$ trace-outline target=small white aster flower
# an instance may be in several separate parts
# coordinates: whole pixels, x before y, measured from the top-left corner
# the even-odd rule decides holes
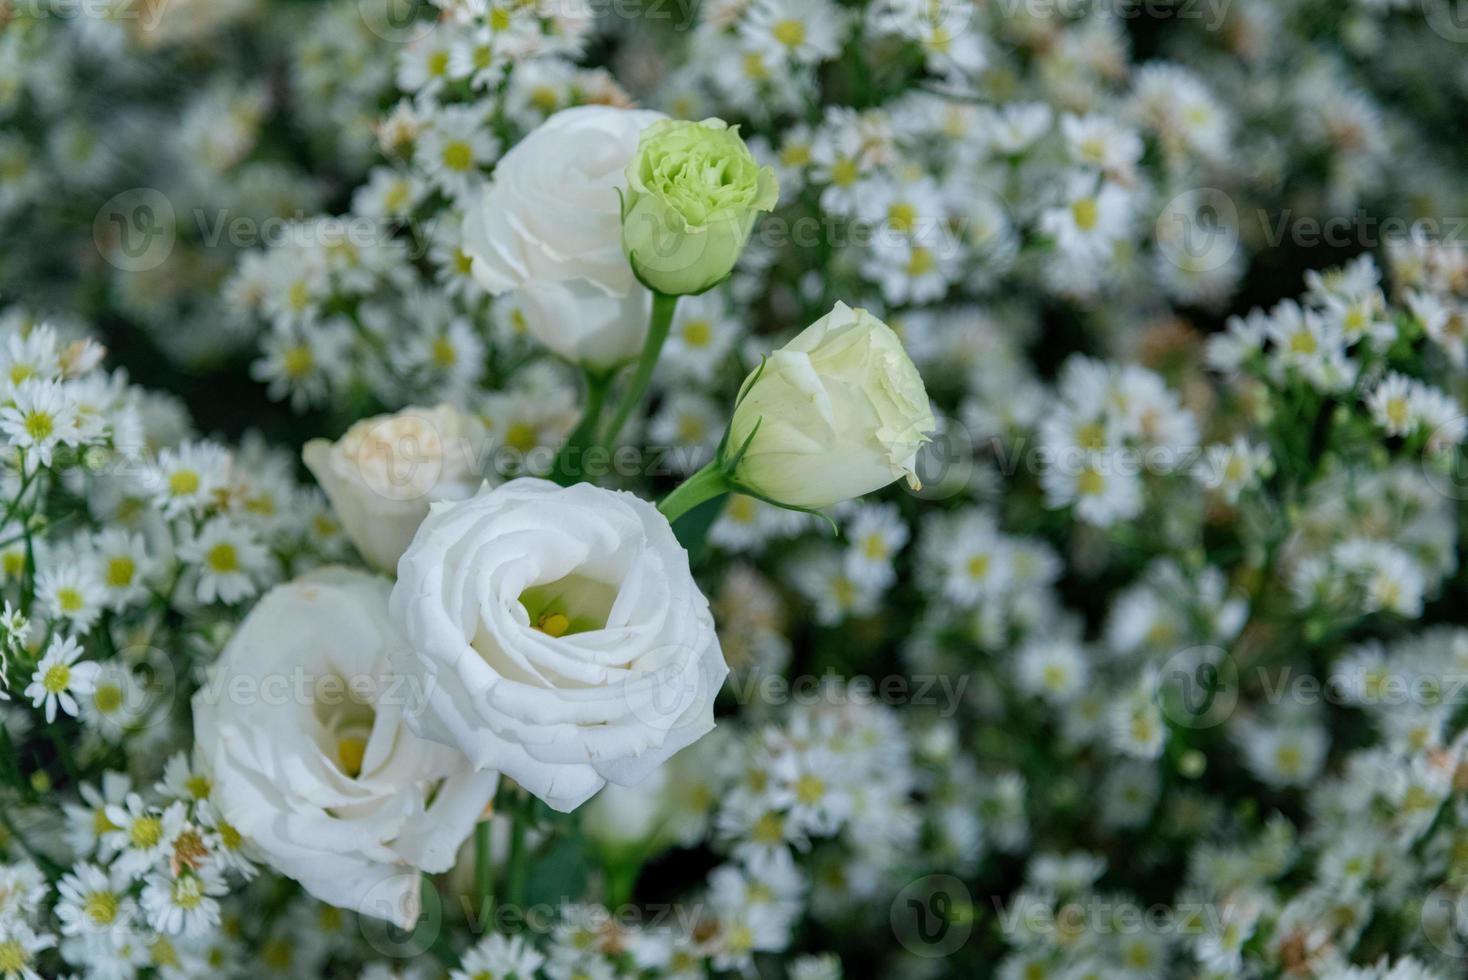
[[[257,592],[259,579],[267,564],[269,554],[250,528],[227,517],[219,516],[209,520],[194,538],[178,548],[179,557],[196,568],[198,573],[196,596],[199,602],[208,603],[217,600],[230,605]]]
[[[99,665],[94,662],[77,663],[84,650],[74,637],[55,637],[39,662],[25,693],[35,707],[44,708],[46,722],[54,722],[59,708],[66,715],[76,716],[79,709],[74,696],[90,694]]]
[[[220,908],[217,896],[226,894],[228,890],[221,876],[211,868],[205,867],[195,870],[183,870],[175,876],[157,871],[147,877],[141,897],[141,904],[151,926],[166,935],[201,936],[220,923]]]
[[[0,410],[0,428],[9,438],[13,446],[24,451],[27,468],[51,465],[55,449],[62,445],[75,446],[79,439],[76,421],[76,407],[62,383],[31,378],[16,387],[11,397],[11,403]]]

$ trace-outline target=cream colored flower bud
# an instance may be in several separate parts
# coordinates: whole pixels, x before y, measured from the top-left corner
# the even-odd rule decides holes
[[[433,501],[463,499],[472,496],[483,480],[475,467],[477,422],[453,406],[441,405],[434,408],[409,407],[398,413],[360,420],[337,442],[316,438],[305,445],[302,458],[323,489],[342,522],[345,531],[365,560],[377,569],[392,573]]]
[[[731,424],[725,451],[731,458],[743,450],[732,475],[735,483],[772,500],[791,507],[820,508],[874,491],[904,476],[916,489],[915,456],[937,426],[922,379],[893,331],[869,312],[840,304],[773,355],[745,381]]]

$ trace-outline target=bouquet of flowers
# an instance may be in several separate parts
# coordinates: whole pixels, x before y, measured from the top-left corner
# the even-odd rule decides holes
[[[1468,637],[1459,555],[1468,388],[1468,247],[1462,239],[1462,27],[1450,0],[1083,2],[932,0],[632,0],[0,1],[0,568],[0,978],[330,977],[477,980],[747,977],[1256,978],[1451,980],[1468,962]]]

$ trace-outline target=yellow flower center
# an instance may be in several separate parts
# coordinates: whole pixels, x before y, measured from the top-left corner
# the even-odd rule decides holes
[[[798,780],[796,786],[796,797],[799,802],[806,805],[813,805],[817,803],[823,798],[825,789],[824,782],[818,777],[812,774],[803,774]]]
[[[683,340],[689,347],[700,348],[707,347],[712,337],[712,325],[708,320],[696,319],[685,324],[682,331]]]
[[[1084,231],[1091,231],[1096,227],[1098,220],[1098,209],[1097,202],[1092,198],[1083,198],[1072,203],[1071,208],[1074,221],[1077,227]]]
[[[50,437],[53,433],[55,428],[54,418],[47,412],[32,410],[25,415],[24,425],[27,435],[34,441],[40,441]]]
[[[168,482],[170,493],[174,496],[185,496],[197,492],[201,484],[201,478],[197,472],[190,470],[178,470],[171,474]]]
[[[907,272],[909,276],[916,278],[931,272],[935,266],[935,261],[931,253],[928,249],[920,247],[913,247],[907,267]]]
[[[431,357],[435,366],[440,369],[448,369],[458,362],[458,353],[452,342],[446,337],[436,337],[432,344]]]
[[[777,844],[783,840],[783,816],[777,812],[767,811],[756,821],[751,833],[752,838],[757,842],[765,844]]]
[[[508,445],[521,452],[527,452],[536,447],[539,440],[538,433],[535,428],[527,423],[519,422],[510,426],[506,432],[505,440]]]
[[[427,69],[430,76],[438,77],[444,75],[447,71],[449,63],[449,52],[441,50],[436,50],[430,53],[427,62]]]
[[[1302,354],[1311,354],[1317,351],[1317,343],[1313,335],[1308,330],[1301,330],[1292,335],[1290,342],[1290,348],[1293,353]]]
[[[511,17],[509,11],[503,8],[495,8],[490,12],[489,24],[493,31],[503,31],[508,30],[511,25]]]
[[[1084,496],[1095,496],[1101,494],[1105,489],[1106,484],[1105,479],[1100,473],[1093,469],[1086,469],[1079,476],[1077,482],[1077,489]]]
[[[124,588],[131,585],[136,572],[136,564],[133,559],[127,556],[118,556],[109,559],[106,568],[106,580],[108,585],[115,588]]]
[[[896,230],[903,233],[910,233],[916,224],[917,214],[915,207],[909,203],[898,202],[891,205],[888,210],[888,223]]]
[[[55,664],[47,669],[43,676],[42,683],[44,689],[51,694],[58,694],[66,690],[69,684],[71,673],[70,666],[63,664]]]
[[[308,285],[303,280],[296,280],[290,287],[288,291],[288,302],[295,311],[303,311],[310,305],[311,297]]]
[[[132,823],[129,834],[129,839],[132,846],[141,849],[148,849],[154,847],[161,841],[163,829],[161,819],[154,816],[144,816],[138,818]]]
[[[566,615],[559,613],[546,613],[539,617],[534,628],[539,631],[554,638],[563,637],[570,629],[570,620]]]
[[[471,146],[467,142],[460,140],[454,140],[446,143],[442,150],[441,158],[444,166],[452,170],[461,172],[469,170],[473,163],[473,154]]]
[[[784,19],[775,23],[772,29],[772,34],[778,42],[787,48],[792,50],[799,47],[805,41],[807,34],[805,25],[797,19]]]
[[[28,955],[19,941],[12,939],[0,944],[0,974],[9,975],[14,974],[18,976],[28,963]]]
[[[337,745],[338,758],[343,772],[350,777],[355,778],[360,775],[365,756],[366,744],[366,739],[358,736],[352,736],[339,739]]]
[[[207,553],[206,560],[211,570],[219,574],[228,574],[238,571],[239,567],[238,552],[234,545],[228,542],[222,542],[212,547]]]
[[[802,144],[789,144],[782,148],[780,156],[781,163],[788,167],[799,167],[807,165],[811,158],[810,146]]]
[[[743,55],[743,66],[745,73],[749,78],[760,81],[768,79],[769,71],[760,54],[752,52]]]
[[[72,614],[80,611],[84,605],[83,597],[77,589],[70,587],[61,587],[56,594],[57,604],[63,613]]]
[[[832,183],[841,187],[847,187],[856,183],[861,173],[855,160],[843,157],[835,162],[832,167],[831,176]]]
[[[298,345],[292,347],[285,352],[282,358],[282,369],[287,376],[294,379],[298,379],[309,373],[314,363],[314,357],[310,348],[305,345]]]
[[[86,897],[83,907],[84,913],[91,922],[96,925],[108,925],[115,920],[118,909],[118,898],[110,892],[93,892]]]
[[[124,700],[122,691],[116,684],[101,684],[96,687],[93,694],[93,701],[98,711],[105,715],[114,713],[121,708]]]

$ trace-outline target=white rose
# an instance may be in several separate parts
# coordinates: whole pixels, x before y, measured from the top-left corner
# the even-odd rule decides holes
[[[420,872],[446,872],[494,794],[498,775],[473,769],[458,751],[414,736],[404,723],[405,714],[422,695],[407,678],[392,676],[390,653],[405,642],[386,612],[391,585],[386,579],[344,567],[324,568],[268,592],[239,627],[193,701],[195,738],[213,773],[215,805],[276,870],[299,881],[308,892],[325,902],[411,927],[418,917]]]
[[[476,206],[470,208],[464,220],[463,249],[472,259],[472,274],[494,296],[511,293],[523,312],[528,330],[544,345],[568,360],[595,369],[608,369],[636,358],[645,339],[650,305],[649,291],[638,284],[622,251],[619,191],[626,188],[625,168],[637,150],[641,130],[664,117],[661,113],[600,106],[581,106],[556,113],[503,156]]]
[[[411,643],[400,669],[420,677],[428,698],[423,713],[409,720],[419,734],[461,749],[478,767],[499,770],[556,809],[569,812],[607,783],[635,785],[675,753],[713,728],[713,702],[727,672],[706,600],[691,577],[687,555],[656,507],[629,494],[582,484],[564,489],[542,480],[520,479],[456,504],[436,504],[401,561],[391,609]]]
[[[380,571],[392,572],[433,501],[465,499],[483,482],[475,468],[477,427],[471,418],[452,406],[442,405],[434,408],[408,408],[396,413],[357,421],[337,442],[315,438],[304,445],[302,456],[341,519],[344,530],[365,560]]]
[[[749,443],[733,474],[735,483],[760,495],[789,506],[817,509],[876,490],[904,476],[916,487],[915,456],[936,424],[922,379],[893,331],[869,312],[839,304],[771,357],[746,380],[731,421],[727,450],[731,457]]]

